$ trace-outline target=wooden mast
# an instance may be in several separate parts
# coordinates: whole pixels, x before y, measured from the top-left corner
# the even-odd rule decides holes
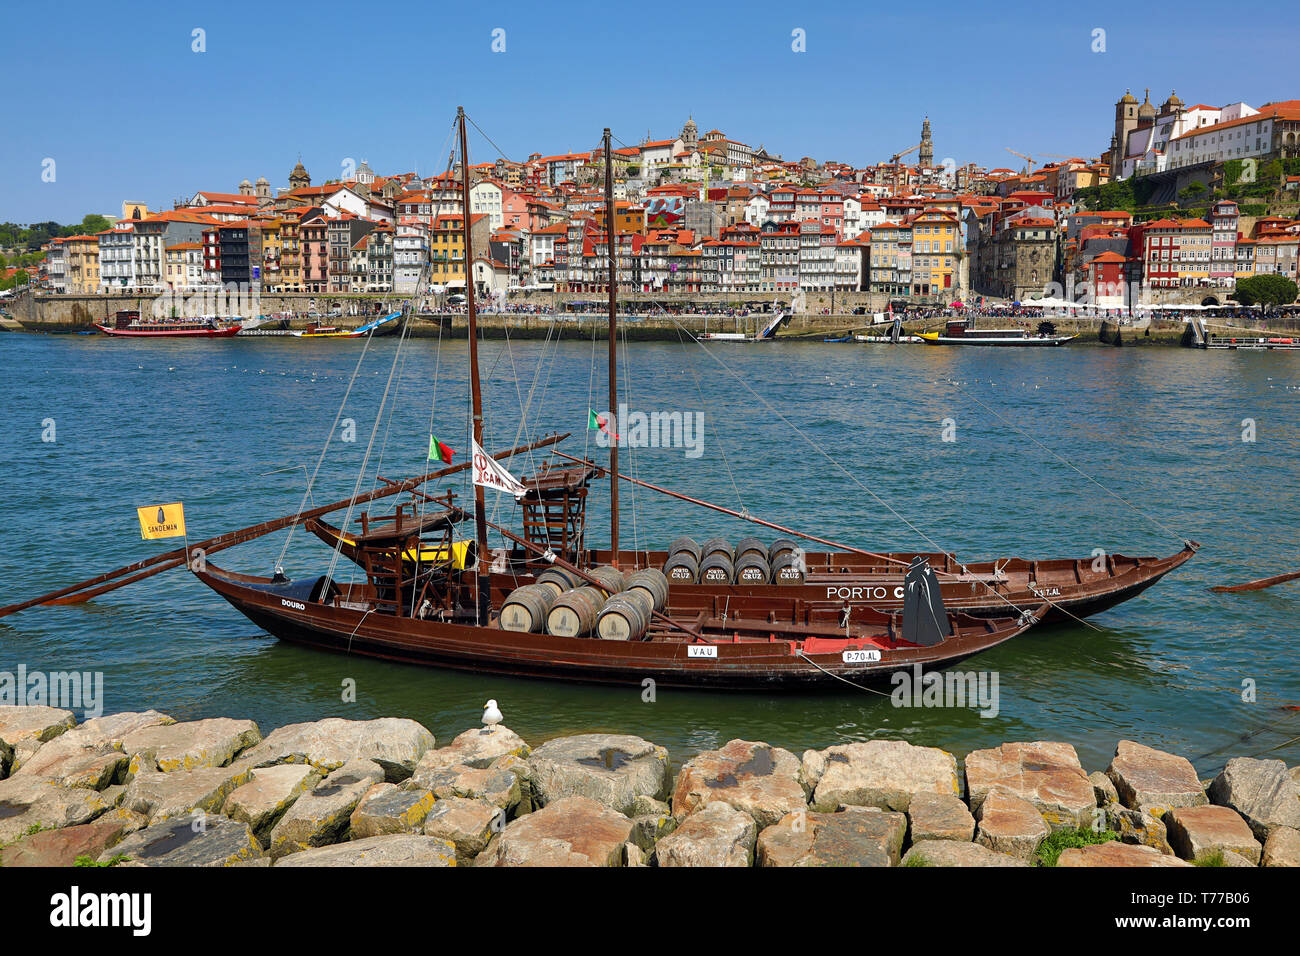
[[[610,437],[609,463],[610,470],[611,564],[618,568],[619,538],[619,498],[618,431],[627,426],[618,421],[617,386],[617,244],[612,170],[611,133],[609,128],[605,128],[603,137],[604,149],[605,179],[606,234],[609,265],[607,282],[609,299],[608,346]]]
[[[466,118],[463,107],[458,107],[458,121],[461,162],[463,238],[465,252],[466,288],[472,409],[472,433],[475,444],[481,448],[483,443],[483,423],[481,387],[478,356],[477,322],[473,273],[474,256],[472,239],[468,152],[467,147]],[[486,625],[490,592],[487,568],[487,527],[483,487],[474,483],[474,510],[478,558],[477,593],[478,624]]]

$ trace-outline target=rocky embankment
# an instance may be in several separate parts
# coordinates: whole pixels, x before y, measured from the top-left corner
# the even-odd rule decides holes
[[[180,722],[155,711],[111,715],[77,724],[72,712],[43,707],[0,707],[0,865],[251,866],[655,865],[660,866],[1028,866],[1057,859],[1060,866],[1300,866],[1300,771],[1275,760],[1234,758],[1214,780],[1200,781],[1187,759],[1123,740],[1106,771],[1086,774],[1072,745],[1058,742],[1010,743],[969,754],[962,765],[947,751],[888,740],[858,742],[795,754],[765,743],[737,740],[692,758],[673,777],[667,750],[633,735],[589,734],[551,739],[534,749],[506,727],[467,730],[443,747],[416,721],[396,718],[357,721],[334,718],[282,727],[263,737],[255,722],[222,718]]]

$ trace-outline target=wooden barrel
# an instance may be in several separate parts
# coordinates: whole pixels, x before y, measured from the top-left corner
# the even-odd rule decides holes
[[[767,555],[769,563],[774,565],[777,557],[781,554],[786,553],[794,553],[799,550],[799,546],[793,539],[786,537],[774,539],[768,549]]]
[[[682,536],[673,540],[669,547],[669,555],[672,556],[682,552],[689,553],[695,560],[697,564],[701,560],[702,556],[701,550],[699,545],[691,536]]]
[[[620,592],[625,589],[624,573],[615,568],[607,566],[601,566],[590,570],[588,574],[600,582],[600,588],[609,596]]]
[[[551,589],[556,597],[565,592],[585,584],[578,576],[563,568],[557,567],[550,567],[537,576],[535,583],[546,586]]]
[[[555,593],[549,586],[535,583],[517,588],[508,595],[502,607],[499,620],[501,628],[509,631],[532,632],[541,632],[545,626],[547,615],[556,597]]]
[[[698,580],[702,583],[731,583],[734,576],[734,563],[729,553],[714,551],[700,563]]]
[[[770,565],[771,571],[771,581],[776,584],[802,584],[805,580],[805,570],[797,555],[792,552],[785,552],[776,556]]]
[[[691,553],[684,551],[669,556],[663,567],[663,574],[671,581],[681,583],[696,583],[699,573],[699,562]]]
[[[582,587],[564,592],[555,600],[546,617],[546,632],[554,636],[581,637],[589,635],[595,627],[599,612],[605,600],[605,596],[597,587]]]
[[[667,603],[669,583],[667,578],[662,571],[652,568],[649,568],[635,572],[627,577],[625,586],[627,591],[642,591],[650,596],[653,610],[662,611]]]
[[[723,554],[729,559],[734,559],[734,553],[729,543],[723,537],[713,537],[705,541],[701,548],[701,570],[703,570],[703,562],[709,557],[714,554]]]
[[[768,554],[768,546],[761,540],[755,537],[748,537],[740,539],[733,554],[738,566],[741,558],[748,553],[753,553],[761,556],[766,561]]]
[[[648,593],[640,589],[619,593],[609,598],[599,612],[596,631],[599,637],[606,640],[635,640],[641,638],[646,633],[651,617],[651,599]]]
[[[765,556],[752,552],[747,552],[735,561],[734,583],[751,585],[768,584],[771,578],[771,569]]]

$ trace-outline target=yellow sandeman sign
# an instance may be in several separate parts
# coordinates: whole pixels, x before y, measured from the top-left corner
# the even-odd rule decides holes
[[[137,508],[142,538],[146,540],[184,536],[186,533],[182,502]]]

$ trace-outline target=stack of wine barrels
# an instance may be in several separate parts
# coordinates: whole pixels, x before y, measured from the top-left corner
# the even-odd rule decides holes
[[[701,558],[698,579],[701,583],[731,583],[734,577],[735,568],[733,551],[729,543],[723,538],[715,537],[706,540],[701,548]]]
[[[606,595],[601,589],[591,586],[584,586],[565,591],[555,598],[546,616],[546,630],[548,634],[566,637],[585,637],[595,629],[599,613],[606,600]]]
[[[778,538],[771,543],[768,552],[768,561],[771,575],[770,580],[776,584],[802,584],[805,579],[805,568],[801,548],[790,538]]]
[[[548,585],[533,583],[516,589],[508,595],[502,607],[500,618],[500,627],[505,630],[524,632],[540,632],[545,627],[548,614],[557,596],[556,592]]]
[[[605,640],[636,640],[644,636],[651,620],[654,600],[648,591],[638,588],[611,595],[599,612],[596,627],[598,636]]]
[[[802,548],[791,538],[778,538],[769,545],[755,537],[742,538],[734,550],[724,538],[710,538],[701,546],[688,536],[673,540],[662,572],[670,582],[688,584],[695,583],[757,585],[774,584],[802,584],[806,578]]]
[[[695,583],[699,577],[701,554],[701,549],[697,542],[688,536],[675,539],[670,545],[668,558],[663,568],[664,575],[671,581],[682,583]]]

